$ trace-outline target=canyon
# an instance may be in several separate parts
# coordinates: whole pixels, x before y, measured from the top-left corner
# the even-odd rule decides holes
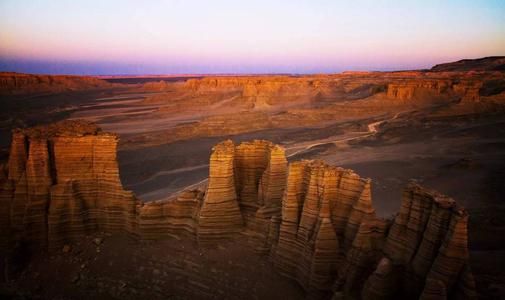
[[[334,298],[361,297],[368,299],[393,299],[398,297],[440,299],[446,298],[471,299],[476,297],[475,286],[468,261],[467,234],[468,214],[449,197],[425,189],[414,183],[405,188],[400,212],[393,221],[377,217],[371,200],[371,180],[362,178],[353,171],[331,166],[316,160],[301,160],[288,164],[282,148],[269,142],[258,140],[237,145],[229,140],[214,146],[210,160],[209,180],[207,188],[187,190],[170,200],[142,203],[121,186],[116,159],[117,137],[89,123],[80,121],[63,121],[52,125],[14,131],[10,158],[2,179],[1,202],[3,240],[7,249],[16,249],[16,244],[31,248],[45,248],[55,251],[99,232],[115,233],[121,232],[138,239],[158,239],[171,235],[186,235],[197,240],[200,246],[212,245],[242,232],[258,252],[267,255],[280,273],[296,280],[311,297],[325,297],[332,291]]]
[[[503,204],[505,157],[505,78],[501,56],[439,65],[429,70],[296,75],[215,75],[136,77],[83,77],[2,73],[0,83],[0,229],[3,276],[0,285],[0,296],[31,298],[154,298],[334,299],[457,298],[500,299],[505,292],[503,265],[504,259],[505,208]]]

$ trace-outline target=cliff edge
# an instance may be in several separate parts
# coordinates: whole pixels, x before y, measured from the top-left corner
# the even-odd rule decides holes
[[[351,170],[330,166],[321,161],[303,160],[287,164],[283,148],[266,141],[245,142],[236,146],[231,140],[215,145],[210,159],[209,182],[206,189],[188,190],[171,199],[142,204],[130,191],[124,190],[120,181],[116,159],[117,136],[100,130],[95,124],[79,121],[65,121],[56,124],[14,131],[8,165],[0,173],[0,237],[4,248],[12,249],[20,243],[40,248],[57,249],[95,232],[122,232],[138,239],[158,239],[168,236],[187,236],[206,246],[241,233],[248,237],[255,250],[266,255],[280,273],[297,281],[311,297],[341,299],[412,299],[475,299],[475,286],[469,264],[467,224],[469,214],[452,199],[412,183],[405,188],[401,210],[393,221],[376,217],[371,196],[371,180],[362,178]]]

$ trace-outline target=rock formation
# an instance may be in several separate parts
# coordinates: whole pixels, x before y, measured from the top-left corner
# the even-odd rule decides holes
[[[473,289],[464,279],[458,283],[459,278],[468,276],[468,261],[469,257],[467,241],[467,229],[468,215],[465,210],[457,205],[454,200],[434,192],[426,190],[412,183],[405,190],[400,212],[395,219],[390,229],[383,249],[384,257],[388,258],[394,266],[400,266],[403,271],[400,285],[398,281],[397,288],[403,287],[403,294],[410,297],[429,296],[435,286],[442,286],[448,295],[464,294]],[[369,286],[375,285],[374,278],[370,278]]]
[[[336,295],[347,295],[360,296],[364,299],[391,299],[400,298],[445,299],[445,295],[450,298],[463,299],[475,298],[475,288],[468,264],[469,257],[467,245],[467,214],[462,208],[458,207],[453,199],[422,188],[415,184],[410,184],[404,192],[401,210],[390,227],[385,238],[376,238],[368,241],[368,246],[373,245],[372,250],[364,251],[359,249],[360,255],[353,255],[352,250],[348,252],[344,266],[340,271],[334,287]],[[365,252],[376,253],[367,256],[365,264],[355,263],[357,257],[363,258]],[[374,231],[384,236],[386,226],[378,226]],[[356,272],[360,272],[360,276],[351,276]]]
[[[492,81],[486,81],[479,78],[465,77],[466,76],[456,77],[445,76],[441,78],[405,78],[392,80],[387,86],[386,93],[386,97],[402,103],[410,103],[418,105],[424,105],[434,103],[452,102],[471,103],[480,102],[482,97],[486,92],[483,87],[485,83],[494,82]],[[493,90],[493,94],[500,90],[499,85],[495,82],[497,91]]]
[[[219,240],[241,231],[245,225],[250,228],[253,236],[261,241],[258,247],[264,249],[270,234],[270,217],[279,215],[286,174],[286,159],[282,148],[265,141],[256,141],[235,146],[230,140],[215,146],[211,157],[209,183],[206,191],[194,190],[185,191],[173,199],[146,203],[137,200],[130,191],[125,191],[120,183],[116,157],[117,135],[103,132],[93,124],[80,121],[65,121],[51,125],[14,131],[7,174],[0,178],[2,186],[0,193],[2,220],[1,233],[5,246],[10,242],[21,241],[40,246],[56,249],[97,230],[109,232],[124,232],[143,239],[154,239],[169,235],[188,235],[203,243]]]
[[[1,194],[2,208],[7,211],[10,221],[9,237],[45,246],[57,247],[94,230],[135,232],[136,228],[135,212],[138,202],[131,192],[124,191],[120,183],[116,157],[117,135],[103,132],[97,127],[91,124],[77,121],[69,121],[47,126],[14,131],[8,170],[8,179],[4,182]]]
[[[482,86],[482,79],[477,78],[471,74],[455,74],[439,72],[435,73],[411,72],[386,73],[382,76],[378,73],[347,73],[335,75],[311,77],[312,76],[300,77],[279,76],[261,77],[207,77],[200,79],[190,79],[185,83],[184,90],[196,94],[201,97],[210,93],[217,94],[225,92],[231,93],[237,98],[231,102],[237,105],[245,105],[249,108],[262,108],[283,105],[301,104],[298,101],[316,103],[333,102],[337,99],[347,100],[364,98],[385,92],[386,98],[400,101],[417,100],[412,102],[422,104],[428,100],[432,102],[449,101],[460,99],[469,99],[479,95],[479,91]],[[500,74],[488,73],[489,78],[501,78]]]
[[[210,160],[209,179],[209,183],[199,215],[199,222],[198,237],[200,241],[213,240],[218,240],[233,233],[236,233],[242,230],[243,221],[237,200],[237,195],[235,187],[234,162],[235,147],[232,141],[226,141],[214,147]]]
[[[368,118],[382,118],[387,115],[436,106],[446,106],[451,113],[474,112],[490,112],[503,111],[505,100],[505,81],[503,72],[450,72],[405,71],[401,72],[345,72],[340,74],[291,76],[282,75],[246,76],[214,76],[189,79],[185,82],[169,83],[165,92],[152,94],[142,101],[142,105],[158,105],[157,109],[146,118],[162,119],[185,115],[195,117],[193,122],[184,122],[145,134],[133,134],[121,145],[126,149],[135,149],[175,142],[200,137],[211,137],[235,135],[262,130],[288,129],[303,130],[312,125],[317,126],[328,123],[335,123]],[[461,102],[466,105],[455,105]]]
[[[197,190],[187,190],[182,192],[174,199],[143,203],[138,212],[138,236],[143,239],[149,239],[149,240],[162,238],[168,236],[183,236],[196,237],[198,226],[198,214],[203,200],[204,192]]]
[[[303,161],[292,163],[289,168],[289,175],[283,202],[282,219],[279,231],[279,240],[275,251],[272,255],[273,262],[281,272],[298,280],[306,290],[329,290],[337,273],[337,266],[343,262],[346,251],[350,249],[358,234],[362,223],[376,218],[374,210],[371,205],[370,190],[370,181],[362,179],[352,171],[329,166],[321,162],[315,161]]]
[[[0,94],[21,94],[34,93],[57,92],[109,87],[114,85],[98,78],[90,77],[63,75],[38,75],[18,73],[8,72],[0,72]]]
[[[439,72],[443,71],[444,72],[451,71],[449,72],[464,71],[505,71],[505,56],[491,56],[477,59],[465,59],[454,62],[439,64],[431,68],[431,71]]]
[[[119,177],[116,159],[117,136],[103,132],[94,125],[78,121],[65,121],[54,125],[14,131],[7,173],[0,167],[1,245],[11,247],[19,241],[55,250],[84,236],[97,231],[122,232],[141,239],[156,239],[171,235],[186,235],[206,245],[241,232],[251,237],[251,245],[268,256],[279,272],[299,282],[311,297],[382,299],[414,298],[427,299],[470,299],[475,297],[475,287],[469,264],[467,237],[468,214],[450,198],[411,183],[405,190],[401,210],[393,221],[376,217],[371,198],[371,180],[362,178],[352,171],[328,165],[322,162],[305,160],[291,163],[288,168],[283,148],[266,141],[252,141],[235,146],[231,140],[215,145],[210,159],[209,182],[206,190],[188,190],[171,199],[147,203],[137,200],[132,193],[123,189]]]
[[[274,216],[280,216],[281,202],[286,179],[287,163],[283,148],[266,141],[254,141],[240,144],[236,147],[235,156],[235,167],[236,189],[239,203],[244,219],[246,227],[255,237],[260,239],[265,244],[269,234],[270,219]],[[264,245],[260,245],[263,251],[267,251],[269,248]]]
[[[388,84],[387,91],[387,96],[392,99],[407,100],[414,98],[414,96],[424,93],[430,92],[437,96],[441,95],[445,92],[450,89],[451,85],[451,80],[443,80],[409,79],[405,79],[400,81],[399,81]]]
[[[317,293],[333,288],[336,298],[342,296],[369,299],[393,299],[398,297],[415,298],[432,297],[437,294],[463,298],[473,298],[475,288],[469,271],[466,226],[468,217],[465,211],[456,205],[455,200],[412,184],[406,188],[401,211],[392,224],[375,216],[370,197],[370,181],[362,179],[351,171],[329,166],[317,161],[293,162],[289,168],[289,175],[283,200],[282,219],[279,230],[279,238],[271,257],[280,272],[295,279],[310,293]]]

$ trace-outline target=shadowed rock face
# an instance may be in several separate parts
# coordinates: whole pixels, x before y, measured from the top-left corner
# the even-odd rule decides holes
[[[272,255],[273,260],[281,272],[296,279],[308,290],[326,290],[330,288],[336,275],[338,265],[342,263],[345,254],[355,239],[362,222],[375,219],[375,212],[371,205],[370,190],[370,181],[362,179],[352,171],[329,166],[321,162],[315,161],[303,161],[290,164],[287,187],[283,201],[282,218],[276,250]]]
[[[430,299],[436,294],[449,296],[457,299],[475,298],[475,288],[473,279],[468,267],[467,227],[468,215],[464,209],[457,206],[454,200],[435,192],[426,190],[415,184],[410,184],[404,192],[401,210],[390,227],[386,237],[380,240],[377,249],[381,249],[373,259],[369,261],[368,270],[361,269],[366,280],[361,290],[361,296],[366,299],[379,299],[400,297]],[[340,272],[334,288],[338,293],[347,292],[353,293],[353,282],[349,283],[349,273],[353,271],[353,261],[356,257],[348,253],[345,264],[352,267],[344,267],[345,272]],[[374,266],[375,270],[370,275],[370,266]],[[359,234],[355,240],[353,246],[359,238]],[[374,232],[381,232],[380,228]]]
[[[430,299],[466,299],[475,297],[475,287],[468,262],[467,233],[468,214],[452,199],[411,183],[405,190],[401,210],[392,222],[375,216],[370,192],[371,182],[348,170],[327,165],[322,162],[305,160],[287,164],[283,148],[266,141],[253,141],[236,146],[229,140],[214,146],[210,161],[209,183],[206,190],[186,190],[173,199],[144,204],[123,188],[119,179],[116,158],[117,136],[103,132],[93,124],[76,121],[67,121],[48,126],[14,131],[8,169],[1,176],[0,202],[2,246],[12,248],[14,243],[21,241],[31,245],[53,249],[77,240],[85,234],[101,231],[112,232],[125,232],[142,239],[157,239],[169,235],[186,235],[204,244],[219,241],[241,231],[246,234],[259,252],[266,253],[279,272],[297,281],[313,297],[381,299],[413,298]]]

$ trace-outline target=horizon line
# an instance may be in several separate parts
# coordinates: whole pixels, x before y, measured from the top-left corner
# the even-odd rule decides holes
[[[327,75],[353,73],[386,73],[403,72],[416,71],[425,72],[430,71],[436,66],[451,63],[455,63],[474,60],[480,60],[492,58],[505,58],[505,55],[488,55],[474,58],[462,58],[457,60],[445,61],[433,64],[431,67],[409,68],[403,68],[385,67],[378,69],[355,69],[354,71],[352,66],[345,70],[326,71],[312,72],[308,71],[296,72],[228,72],[188,73],[187,72],[181,73],[115,73],[106,73],[94,72],[90,73],[68,72],[27,72],[17,71],[10,69],[0,70],[0,73],[8,73],[25,74],[47,76],[72,76],[93,77],[107,79],[119,78],[152,77],[166,78],[175,77],[194,77],[217,76],[293,76],[316,75]]]
[[[32,75],[47,76],[63,76],[86,77],[91,77],[109,79],[126,77],[131,78],[140,77],[138,78],[147,77],[160,78],[193,77],[218,76],[293,76],[316,75],[330,75],[350,73],[384,73],[407,72],[417,71],[420,72],[426,72],[432,69],[420,68],[422,69],[409,69],[387,70],[350,70],[330,72],[311,72],[289,73],[285,72],[251,73],[242,72],[232,73],[179,73],[137,74],[81,74],[59,73],[35,73],[0,70],[0,74],[5,74],[9,73],[16,74]]]

